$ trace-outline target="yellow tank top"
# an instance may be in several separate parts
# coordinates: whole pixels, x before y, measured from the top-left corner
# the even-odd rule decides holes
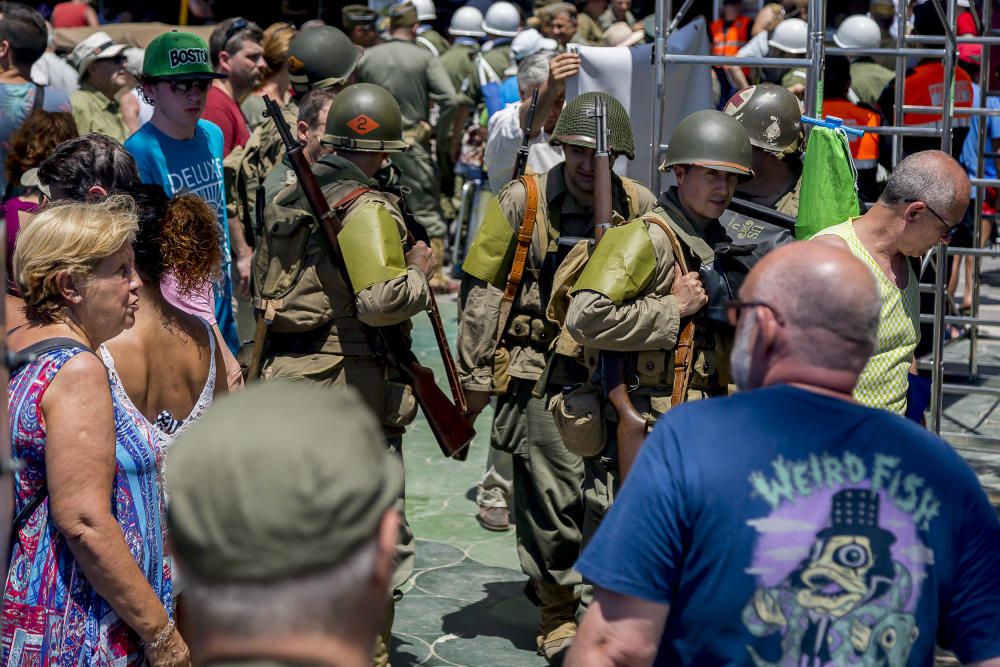
[[[919,296],[918,279],[909,262],[907,266],[908,275],[906,288],[901,290],[887,277],[861,242],[854,229],[852,219],[819,232],[816,236],[831,234],[839,237],[846,242],[852,254],[868,266],[877,279],[882,303],[875,351],[861,374],[853,393],[855,400],[864,405],[885,409],[901,414],[905,414],[909,370],[915,349],[919,341]]]

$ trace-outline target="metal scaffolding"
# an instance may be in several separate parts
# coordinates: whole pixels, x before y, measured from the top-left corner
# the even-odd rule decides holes
[[[903,158],[903,137],[940,138],[940,150],[951,153],[955,117],[954,80],[959,44],[978,44],[983,46],[979,74],[979,95],[972,108],[961,108],[961,117],[979,119],[977,176],[970,181],[976,187],[973,248],[952,248],[940,243],[925,257],[922,266],[934,268],[934,284],[921,284],[921,291],[934,294],[933,314],[921,315],[921,322],[933,324],[931,361],[920,364],[920,369],[931,370],[932,390],[928,427],[954,443],[973,448],[996,447],[1000,438],[942,431],[943,396],[956,394],[1000,396],[1000,385],[983,384],[978,360],[979,325],[1000,326],[1000,321],[980,318],[980,265],[983,257],[1000,257],[1000,250],[978,247],[983,222],[982,209],[986,187],[1000,187],[1000,178],[984,179],[986,157],[1000,157],[987,150],[984,122],[990,116],[1000,115],[1000,110],[987,108],[990,76],[990,45],[1000,45],[1000,38],[992,28],[992,0],[982,0],[980,8],[974,1],[970,6],[980,36],[955,36],[957,0],[929,0],[945,28],[945,36],[906,35],[908,2],[897,2],[895,48],[859,49],[827,47],[825,38],[827,0],[808,0],[808,48],[803,58],[747,58],[720,56],[671,55],[667,52],[668,18],[672,19],[671,27],[676,27],[689,6],[689,1],[674,17],[672,0],[657,0],[654,43],[655,83],[653,141],[651,183],[659,191],[660,179],[655,167],[665,147],[659,134],[662,126],[663,100],[667,84],[665,63],[690,64],[760,66],[785,69],[808,68],[809,76],[804,104],[806,116],[822,117],[822,80],[825,55],[866,56],[888,56],[896,59],[894,113],[892,124],[863,130],[892,137],[892,166]],[[943,88],[946,93],[939,106],[905,105],[905,86],[907,58],[941,58],[945,74]],[[948,315],[946,287],[950,257],[973,259],[972,285],[966,286],[973,294],[972,309],[968,316]],[[965,383],[945,382],[944,352],[946,327],[952,325],[969,326],[969,356]],[[903,119],[906,113],[940,114],[941,118],[934,126],[906,126]]]

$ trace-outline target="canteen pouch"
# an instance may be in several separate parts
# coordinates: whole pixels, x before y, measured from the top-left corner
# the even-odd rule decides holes
[[[566,448],[570,451],[582,457],[593,457],[599,455],[606,447],[607,437],[603,415],[603,405],[599,387],[587,382],[556,394],[550,400],[549,409],[553,416],[556,427]]]
[[[504,338],[511,346],[521,347],[526,346],[532,331],[532,319],[530,315],[524,314],[519,314],[510,319],[506,334]]]
[[[507,393],[510,381],[509,369],[510,365],[510,352],[506,348],[498,346],[494,351],[493,372],[493,388],[490,394],[496,396],[502,395]]]
[[[385,384],[382,418],[384,426],[388,428],[403,428],[412,423],[415,418],[418,408],[417,401],[409,384],[387,380]]]
[[[664,382],[667,355],[664,351],[654,350],[644,351],[636,353],[636,371],[640,385],[649,386],[670,386],[670,381]]]

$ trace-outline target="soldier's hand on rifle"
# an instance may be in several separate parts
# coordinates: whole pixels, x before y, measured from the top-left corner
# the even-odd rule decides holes
[[[465,393],[468,410],[466,414],[470,424],[474,422],[483,409],[489,404],[490,398],[490,392],[465,390]]]
[[[407,266],[416,268],[423,273],[428,280],[434,275],[435,269],[435,259],[432,250],[422,241],[418,241],[406,252],[405,257]]]
[[[682,274],[680,265],[675,262],[674,267],[674,277],[671,288],[671,294],[676,299],[680,316],[684,317],[692,315],[708,303],[708,297],[697,272]]]

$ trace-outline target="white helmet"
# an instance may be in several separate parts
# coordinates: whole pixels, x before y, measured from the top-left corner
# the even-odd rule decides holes
[[[807,49],[808,28],[806,21],[796,18],[790,18],[782,21],[774,30],[768,44],[772,47],[791,54],[804,54]]]
[[[871,49],[880,47],[882,37],[881,30],[876,22],[870,17],[860,14],[847,17],[840,25],[833,39],[836,45],[842,48],[860,48]]]
[[[416,7],[418,21],[428,21],[436,19],[436,12],[433,0],[411,0],[412,4]]]
[[[481,38],[486,35],[482,28],[483,20],[483,15],[477,8],[470,6],[462,6],[453,14],[448,33],[453,36],[463,36]]]
[[[514,37],[521,28],[521,14],[517,7],[510,2],[500,1],[492,4],[486,12],[481,28],[488,34],[506,37]]]

